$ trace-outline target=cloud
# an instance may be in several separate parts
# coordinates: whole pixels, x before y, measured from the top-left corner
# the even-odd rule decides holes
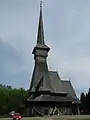
[[[12,85],[12,87],[24,87],[24,89],[27,85],[29,78],[28,78],[29,76],[27,72],[23,69],[23,58],[22,54],[21,54],[15,50],[12,46],[7,43],[3,42],[0,38],[0,83],[5,84]],[[24,82],[27,81],[27,83]]]

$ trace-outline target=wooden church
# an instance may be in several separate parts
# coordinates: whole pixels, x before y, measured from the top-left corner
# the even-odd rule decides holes
[[[27,114],[30,116],[42,116],[46,115],[61,114],[69,114],[69,115],[73,113],[74,114],[77,109],[78,107],[79,109],[80,102],[76,95],[76,94],[70,81],[66,81],[62,80],[61,79],[59,75],[56,71],[49,71],[48,68],[47,61],[48,53],[50,49],[45,43],[44,36],[43,22],[42,13],[42,4],[40,4],[40,12],[39,21],[38,30],[37,41],[36,45],[33,50],[32,54],[34,55],[35,64],[32,76],[29,92],[29,97],[26,101],[27,110]]]

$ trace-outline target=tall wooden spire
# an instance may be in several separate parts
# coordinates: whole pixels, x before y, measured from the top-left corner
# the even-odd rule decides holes
[[[40,3],[40,14],[39,19],[38,32],[37,40],[37,44],[45,44],[44,39],[44,35],[43,24],[42,11],[42,0]]]
[[[44,32],[43,23],[42,10],[42,0],[40,3],[40,10],[39,21],[38,28],[37,39],[37,43],[33,50],[32,54],[34,54],[34,58],[36,59],[37,53],[37,49],[41,51],[44,50],[44,52],[45,50],[47,54],[44,53],[44,54],[41,52],[39,53],[41,53],[40,56],[48,57],[46,56],[48,56],[48,52],[50,49],[45,43],[44,36]],[[39,55],[39,54],[38,53],[38,55]],[[42,50],[41,50],[41,49],[42,49]]]
[[[53,89],[50,81],[48,69],[47,60],[48,53],[50,49],[45,43],[44,38],[43,22],[42,15],[42,1],[40,4],[40,14],[39,19],[38,32],[37,39],[37,43],[33,50],[32,54],[34,54],[35,65],[32,77],[30,88],[31,91],[35,91],[36,85],[37,87],[39,83],[41,83],[42,83],[42,85],[40,84],[39,86],[39,90],[43,89],[41,90],[46,91],[53,91]]]

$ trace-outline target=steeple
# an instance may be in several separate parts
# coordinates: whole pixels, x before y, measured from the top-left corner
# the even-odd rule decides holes
[[[37,44],[45,44],[44,39],[44,35],[43,24],[42,11],[42,0],[40,3],[40,14],[39,19],[38,32],[37,40]]]
[[[34,56],[35,64],[33,73],[31,82],[30,89],[31,91],[35,91],[36,85],[37,87],[40,82],[39,88],[41,90],[42,87],[43,91],[53,91],[53,89],[50,81],[48,69],[47,60],[48,53],[50,49],[45,43],[44,38],[43,22],[42,15],[42,1],[40,4],[40,12],[39,21],[38,32],[37,39],[37,43],[33,50],[32,54],[34,54]]]
[[[34,58],[35,60],[37,56],[40,57],[44,57],[42,58],[46,59],[48,55],[48,53],[50,49],[45,43],[44,36],[43,22],[42,11],[42,0],[40,3],[40,10],[39,21],[38,30],[37,39],[37,43],[33,50],[32,54],[34,54]]]

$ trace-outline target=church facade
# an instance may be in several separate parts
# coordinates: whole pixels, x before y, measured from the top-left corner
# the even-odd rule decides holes
[[[30,116],[41,116],[45,115],[62,114],[74,114],[76,111],[77,110],[77,115],[78,113],[78,109],[77,109],[79,105],[80,105],[80,102],[76,95],[76,94],[70,81],[61,80],[61,79],[57,71],[49,71],[48,67],[47,62],[48,53],[50,49],[45,43],[44,36],[43,22],[42,11],[42,5],[40,5],[40,11],[39,22],[38,29],[37,42],[35,47],[34,48],[32,53],[34,56],[35,63],[33,72],[30,86],[29,93],[29,97],[26,101],[27,110],[28,112],[26,113]]]

